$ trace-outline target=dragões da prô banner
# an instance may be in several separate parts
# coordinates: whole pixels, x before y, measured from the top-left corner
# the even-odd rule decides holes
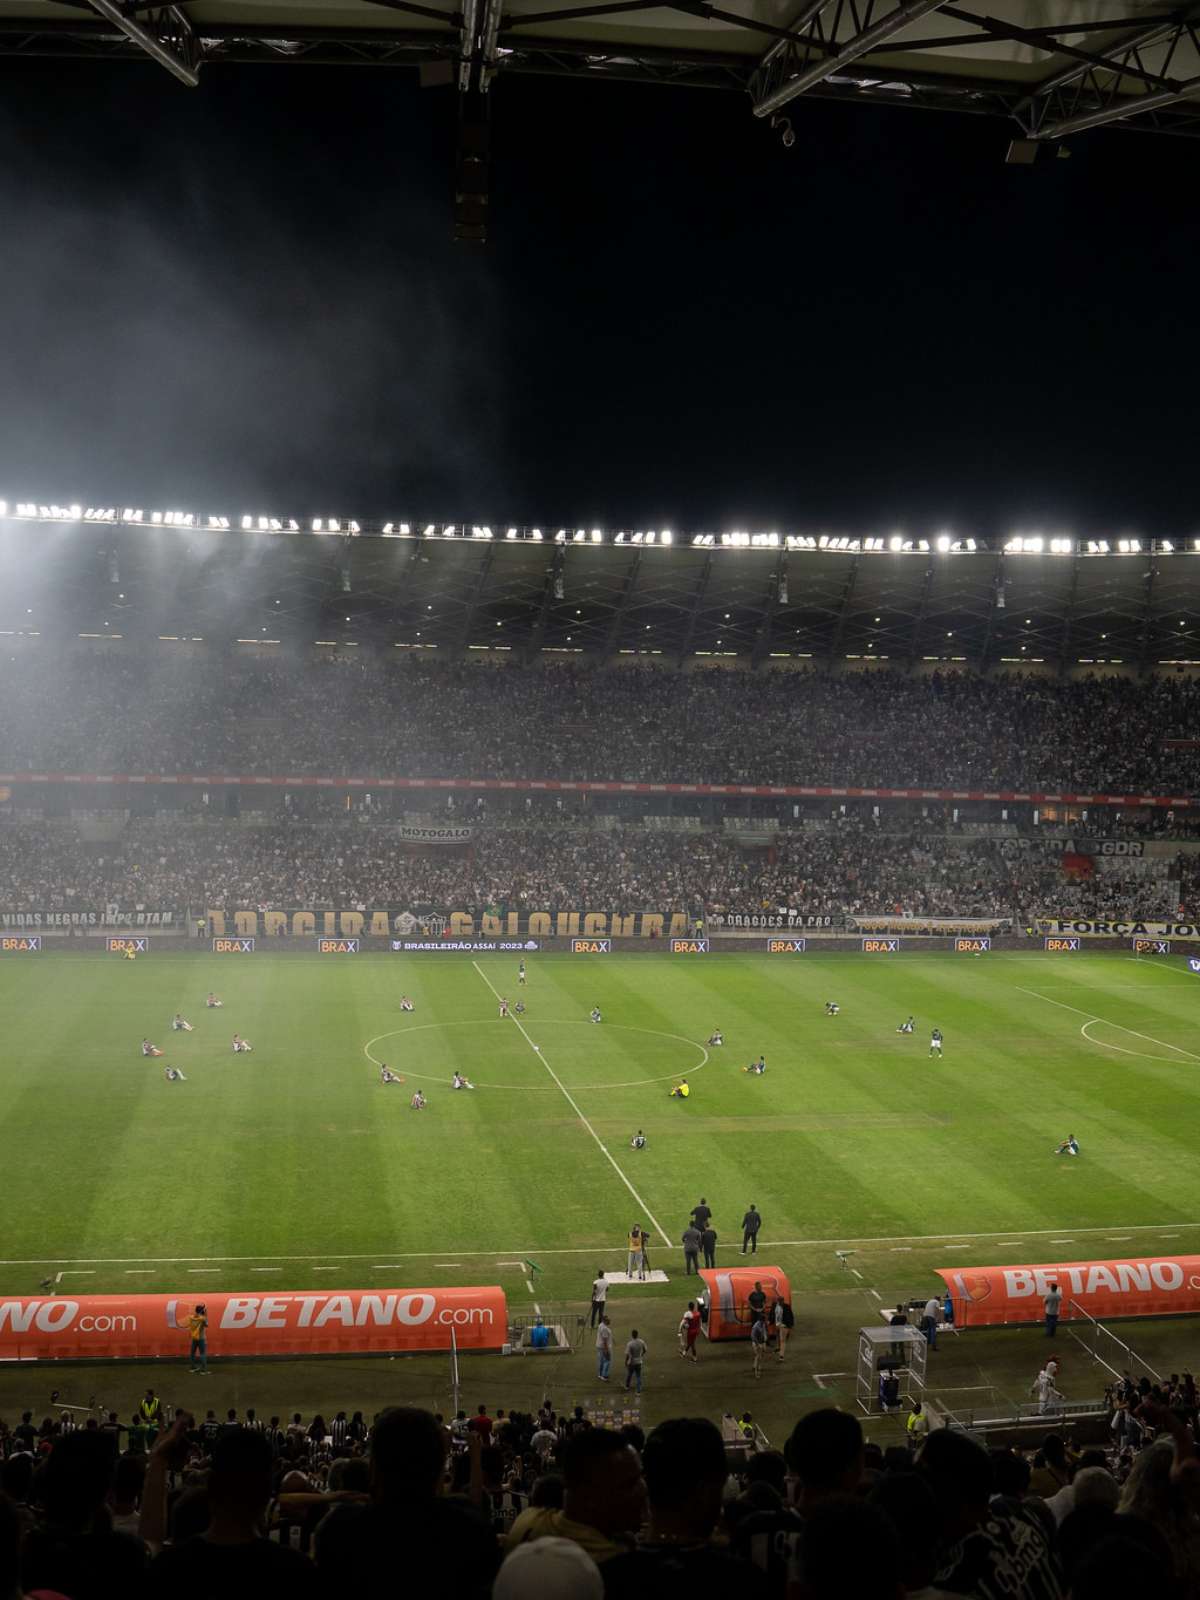
[[[452,1349],[498,1350],[507,1340],[507,1300],[500,1286],[460,1288],[295,1291],[231,1294],[195,1289],[188,1295],[100,1295],[0,1298],[0,1360],[188,1358],[191,1349],[187,1318],[202,1304],[207,1316],[207,1355],[211,1357],[435,1352]]]
[[[1062,1296],[1059,1317],[1064,1322],[1086,1314],[1100,1322],[1116,1317],[1193,1314],[1200,1310],[1200,1256],[1150,1256],[1042,1265],[959,1267],[938,1270],[954,1301],[956,1326],[977,1326],[1044,1321],[1045,1298],[1055,1284]]]

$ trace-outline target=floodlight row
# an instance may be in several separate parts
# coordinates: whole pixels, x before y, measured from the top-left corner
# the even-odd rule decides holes
[[[637,545],[641,546],[779,550],[788,552],[903,553],[969,554],[988,550],[1006,555],[1037,554],[1089,556],[1200,553],[1200,537],[1181,539],[1136,536],[1081,538],[1066,534],[1018,533],[999,541],[943,531],[924,537],[898,531],[882,535],[782,534],[777,531],[734,530],[677,535],[669,529],[548,528],[441,522],[373,521],[335,517],[287,518],[245,512],[235,517],[178,510],[146,510],[139,508],[0,499],[0,520],[102,526],[155,527],[206,532],[237,532],[353,538],[363,535],[396,539],[548,543],[559,546]]]

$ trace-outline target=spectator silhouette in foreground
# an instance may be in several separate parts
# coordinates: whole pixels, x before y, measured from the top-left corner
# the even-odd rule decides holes
[[[393,1585],[400,1573],[437,1571],[439,1588],[464,1600],[480,1600],[489,1594],[500,1558],[488,1521],[465,1500],[439,1494],[446,1461],[446,1435],[431,1413],[411,1408],[394,1408],[383,1412],[371,1432],[370,1451],[372,1505],[339,1513],[337,1520],[317,1528],[314,1551],[324,1593],[340,1595],[376,1593]]]
[[[562,1510],[533,1505],[516,1519],[505,1541],[506,1553],[531,1540],[549,1536],[574,1540],[601,1566],[631,1547],[631,1536],[640,1528],[645,1507],[646,1487],[638,1454],[621,1434],[600,1427],[575,1433],[562,1448],[559,1459],[565,1485]]]
[[[77,1431],[57,1439],[41,1473],[40,1494],[42,1513],[33,1529],[27,1533],[22,1550],[22,1585],[26,1591],[49,1590],[71,1596],[73,1600],[107,1600],[110,1595],[140,1592],[147,1559],[143,1542],[127,1533],[113,1531],[106,1501],[111,1487],[115,1457],[110,1440],[98,1431]]]
[[[935,1584],[980,1600],[997,1600],[1019,1593],[1023,1600],[1059,1600],[1065,1591],[1060,1564],[1052,1543],[1052,1528],[1032,1502],[1003,1498],[993,1501],[994,1468],[986,1450],[966,1435],[941,1428],[926,1440],[918,1461],[918,1470],[933,1490],[940,1511],[940,1545]]]
[[[605,1592],[609,1600],[667,1600],[704,1593],[739,1596],[739,1600],[753,1600],[767,1593],[761,1574],[748,1562],[713,1543],[713,1534],[719,1520],[728,1469],[720,1430],[707,1419],[682,1419],[663,1422],[649,1434],[642,1457],[649,1505],[649,1523],[634,1552],[615,1557],[604,1568]]]
[[[317,1576],[310,1562],[298,1552],[264,1537],[261,1530],[271,1497],[273,1456],[269,1442],[257,1431],[237,1426],[224,1430],[213,1448],[207,1485],[208,1525],[202,1534],[179,1541],[161,1552],[151,1566],[147,1591],[150,1597],[188,1595],[190,1600],[234,1600],[285,1592],[294,1600],[317,1594]],[[165,1436],[162,1456],[157,1450],[152,1461],[166,1459],[178,1433],[175,1427]],[[153,1492],[148,1471],[146,1496]]]
[[[885,1600],[903,1600],[900,1547],[894,1524],[878,1507],[847,1496],[834,1495],[821,1502],[806,1519],[800,1543],[800,1592],[806,1600]]]

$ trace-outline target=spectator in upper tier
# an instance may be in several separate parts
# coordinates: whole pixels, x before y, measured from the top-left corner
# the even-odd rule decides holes
[[[640,1528],[645,1507],[646,1487],[639,1457],[622,1435],[600,1427],[575,1433],[562,1447],[560,1463],[566,1486],[562,1511],[533,1506],[517,1518],[504,1544],[507,1552],[528,1540],[548,1536],[572,1538],[601,1566],[630,1547],[633,1534]]]
[[[371,1506],[340,1515],[336,1523],[318,1528],[314,1554],[325,1594],[366,1596],[378,1592],[382,1573],[433,1572],[446,1593],[469,1600],[486,1600],[498,1565],[498,1551],[488,1522],[469,1503],[439,1494],[447,1452],[445,1431],[430,1413],[408,1408],[386,1410],[375,1422],[370,1438]]]
[[[707,1419],[679,1419],[659,1424],[647,1438],[642,1460],[649,1507],[649,1522],[633,1552],[615,1557],[603,1569],[607,1600],[642,1600],[642,1596],[713,1594],[751,1600],[766,1593],[764,1581],[755,1566],[713,1543],[728,1472],[724,1446],[719,1429]]]

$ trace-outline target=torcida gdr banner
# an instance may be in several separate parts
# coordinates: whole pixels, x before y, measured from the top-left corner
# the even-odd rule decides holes
[[[1147,937],[1180,940],[1200,940],[1200,924],[1160,919],[1096,919],[1065,918],[1061,919],[1039,919],[1036,926],[1039,933],[1056,936],[1071,935],[1092,938],[1114,938]]]
[[[205,913],[209,934],[216,937],[354,937],[446,939],[538,939],[561,937],[665,938],[691,936],[695,931],[695,920],[684,912],[536,911],[500,911],[475,914],[455,911],[414,911],[409,909],[275,910],[209,908]]]

